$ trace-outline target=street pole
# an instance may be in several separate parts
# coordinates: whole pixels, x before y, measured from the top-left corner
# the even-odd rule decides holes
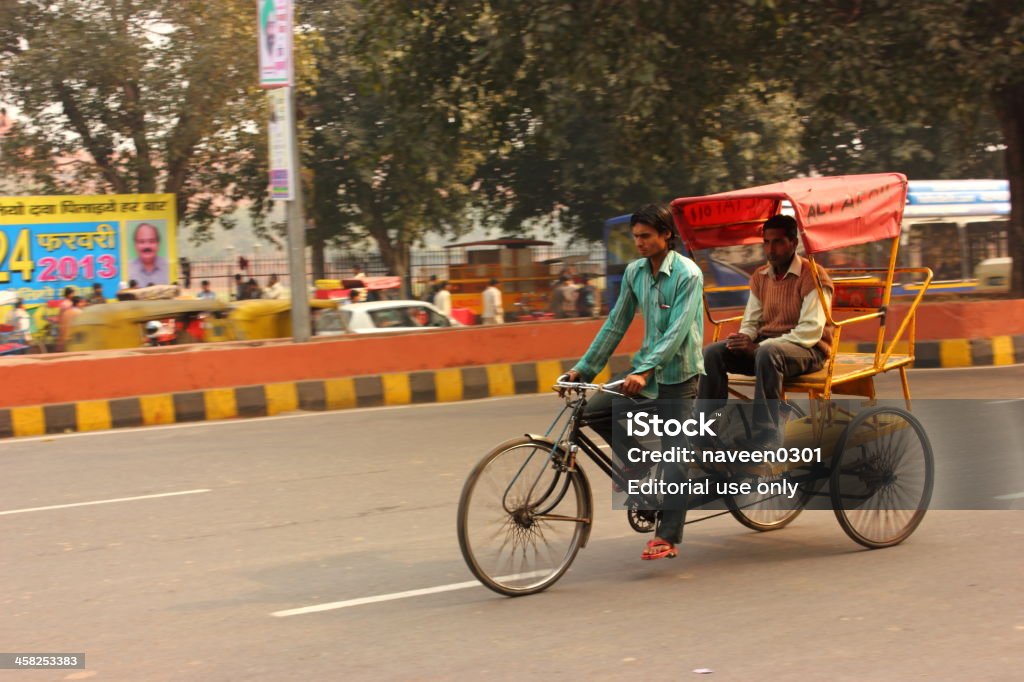
[[[291,122],[289,134],[292,138],[291,149],[291,171],[294,175],[293,182],[293,198],[287,202],[287,230],[288,258],[291,298],[291,317],[293,337],[294,342],[304,342],[309,340],[311,335],[310,310],[306,274],[305,241],[305,226],[299,144],[295,114],[295,89],[288,85],[286,99],[289,110],[287,120]]]

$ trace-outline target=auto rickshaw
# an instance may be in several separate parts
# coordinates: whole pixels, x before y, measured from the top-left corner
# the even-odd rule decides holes
[[[283,338],[292,337],[291,308],[291,301],[286,299],[249,299],[235,302],[228,317],[236,335],[239,340],[249,340]],[[338,308],[337,300],[321,299],[311,299],[309,303],[315,331],[317,318]]]
[[[66,350],[73,351],[132,348],[155,344],[155,335],[146,331],[146,324],[155,321],[161,323],[162,345],[175,345],[189,343],[233,340],[235,336],[226,316],[229,308],[227,304],[214,300],[140,300],[101,304],[86,307],[72,320]]]

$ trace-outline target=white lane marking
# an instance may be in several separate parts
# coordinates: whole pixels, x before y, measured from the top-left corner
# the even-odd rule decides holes
[[[39,507],[0,511],[0,516],[31,512],[70,508],[75,507],[98,505],[149,499],[204,493],[212,491],[209,489],[196,489],[192,490],[175,492],[140,496],[83,502],[59,505],[55,505]]]
[[[1018,493],[1009,494],[1005,495],[995,496],[994,499],[999,500],[1005,500],[1024,499],[1024,492],[1020,492]]]
[[[308,606],[274,612],[269,615],[276,617],[286,617],[339,609],[362,605],[459,590],[482,586],[478,580],[464,582],[379,595],[374,596]],[[533,571],[527,573],[507,575],[497,578],[498,581],[536,577],[546,575],[549,571]]]
[[[261,422],[332,416],[356,415],[372,412],[410,408],[426,408],[451,407],[466,403],[512,400],[527,398],[536,398],[547,394],[520,394],[512,396],[500,396],[466,400],[455,402],[425,403],[305,412],[293,414],[246,418],[245,417],[162,425],[131,427],[106,430],[53,434],[40,436],[0,439],[0,443],[18,444],[36,442],[49,442],[63,439],[96,436],[105,436],[176,429],[198,428],[216,426],[239,426]]]
[[[1024,398],[1011,398],[1013,399],[1008,399],[992,400],[986,401],[986,404],[995,404],[1021,402]]]

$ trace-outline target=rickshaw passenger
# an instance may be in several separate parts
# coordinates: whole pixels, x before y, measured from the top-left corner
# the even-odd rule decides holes
[[[720,342],[709,345],[704,351],[705,376],[700,381],[699,394],[701,411],[708,411],[723,405],[728,396],[728,372],[756,376],[753,421],[753,445],[763,448],[777,447],[782,443],[778,428],[778,402],[781,396],[784,379],[816,371],[822,367],[831,347],[833,334],[815,287],[809,260],[796,254],[798,239],[797,222],[790,216],[779,214],[766,221],[762,227],[764,252],[768,263],[755,271],[750,280],[750,294],[739,330]],[[833,286],[828,273],[819,266],[818,273],[827,302],[830,306]]]
[[[703,373],[701,346],[703,339],[703,276],[696,263],[672,250],[675,231],[672,216],[664,206],[648,205],[632,215],[630,222],[635,245],[641,257],[627,265],[619,298],[585,355],[568,373],[568,381],[591,380],[607,362],[629,327],[638,308],[644,319],[643,344],[632,360],[632,368],[618,378],[625,378],[621,391],[627,395],[647,397],[649,406],[654,399],[692,401],[696,397],[698,376]],[[649,542],[641,557],[648,560],[677,556],[676,546],[682,539],[685,505],[676,504],[662,510],[654,539]],[[586,407],[583,416],[608,443],[612,444],[612,404],[609,394],[598,393]],[[681,467],[677,467],[667,476],[682,476]]]

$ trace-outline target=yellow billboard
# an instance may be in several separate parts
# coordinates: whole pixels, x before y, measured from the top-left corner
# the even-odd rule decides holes
[[[134,281],[137,286],[172,283],[177,279],[175,194],[110,195],[90,196],[26,196],[0,197],[0,291],[8,291],[31,305],[58,298],[66,287],[72,287],[82,293],[91,292],[93,284],[99,283],[106,298],[114,298],[119,287]]]

